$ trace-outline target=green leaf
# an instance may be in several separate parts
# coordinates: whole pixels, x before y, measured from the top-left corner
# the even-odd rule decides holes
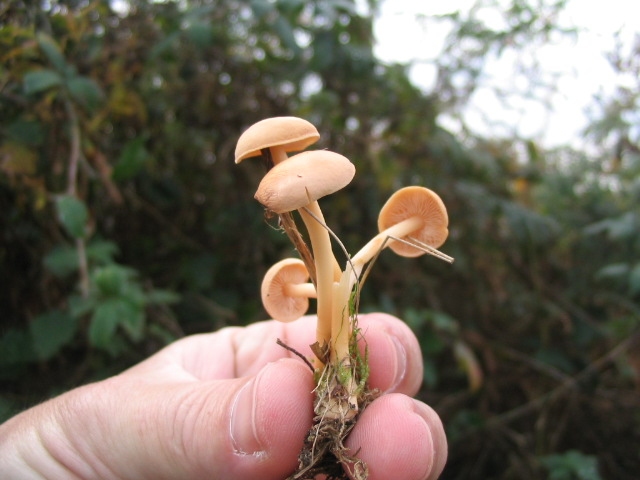
[[[316,70],[322,70],[331,66],[334,62],[337,55],[336,50],[336,45],[332,37],[330,32],[321,32],[315,34],[315,38],[313,44],[313,57],[311,63],[311,67]]]
[[[428,313],[423,310],[417,310],[410,307],[404,310],[402,317],[406,324],[414,331],[418,330],[426,325],[428,321]]]
[[[77,271],[79,264],[78,253],[76,249],[68,245],[59,245],[55,247],[44,257],[43,261],[46,268],[57,277],[64,278]]]
[[[212,288],[216,270],[217,271],[220,258],[212,254],[201,254],[185,260],[181,265],[178,273],[179,277],[187,283],[189,290],[203,291]]]
[[[92,311],[95,307],[97,302],[94,297],[90,297],[86,298],[79,295],[71,295],[68,300],[69,310],[70,314],[75,318],[79,318],[87,314]]]
[[[20,119],[11,123],[6,127],[5,132],[8,137],[22,144],[30,146],[37,146],[41,145],[44,138],[44,131],[40,122]]]
[[[602,480],[598,471],[597,464],[597,458],[591,455],[587,455],[575,450],[570,450],[564,453],[545,456],[540,459],[541,463],[549,472],[549,479],[554,480]]]
[[[49,271],[60,278],[64,278],[75,272],[79,268],[78,257],[78,253],[76,248],[67,244],[62,244],[54,247],[44,258],[44,265]],[[86,248],[86,253],[88,260],[94,264],[102,265],[114,263],[113,256],[118,253],[118,248],[116,244],[109,241],[100,240],[90,241]]]
[[[136,271],[132,269],[116,264],[111,264],[98,268],[93,271],[91,275],[91,279],[99,294],[104,297],[118,297],[127,295],[127,290],[131,288],[130,280],[136,275]]]
[[[550,365],[566,373],[574,373],[577,369],[575,365],[572,362],[570,358],[563,350],[548,347],[546,348],[542,348],[535,353],[535,359],[542,363]]]
[[[459,324],[457,320],[449,315],[441,311],[432,311],[430,320],[433,326],[436,330],[449,333],[455,335],[459,332]]]
[[[97,348],[108,350],[111,341],[116,332],[118,325],[125,320],[123,319],[132,314],[130,304],[121,298],[116,297],[103,301],[96,306],[91,319],[88,332],[90,344]]]
[[[149,55],[149,59],[152,60],[163,55],[165,53],[172,50],[177,44],[180,38],[181,31],[176,31],[166,36],[156,43],[151,49]]]
[[[274,10],[273,4],[267,0],[251,0],[250,5],[254,15],[258,19],[260,19],[266,15]]]
[[[145,145],[146,139],[142,136],[128,142],[124,147],[118,161],[113,170],[112,178],[117,181],[123,181],[131,179],[136,175],[149,163],[150,157]]]
[[[287,15],[294,15],[299,13],[307,4],[307,0],[278,0],[276,4],[278,10],[283,13]]]
[[[619,280],[625,277],[629,274],[629,265],[626,263],[617,263],[613,264],[609,264],[597,271],[596,276],[595,274],[596,279],[610,279]]]
[[[115,262],[113,257],[119,252],[118,246],[114,242],[102,240],[94,240],[87,245],[86,251],[88,259],[98,264],[103,265]]]
[[[23,84],[24,91],[26,95],[32,95],[49,89],[53,87],[58,86],[62,83],[62,77],[55,71],[48,69],[43,69],[39,70],[31,71],[24,75]]]
[[[53,38],[46,34],[40,32],[36,36],[36,38],[38,45],[49,61],[55,68],[58,72],[62,73],[68,71],[68,65],[62,53],[60,48]]]
[[[118,327],[121,326],[133,341],[139,341],[142,337],[144,326],[145,315],[143,306],[132,301],[128,298],[124,297],[117,297],[104,300],[98,304],[92,316],[89,328],[89,339],[91,344],[95,347],[110,351],[110,344],[114,340],[114,336]]]
[[[608,236],[611,240],[623,240],[634,237],[636,235],[638,226],[638,221],[634,212],[626,212],[618,217],[605,219],[594,223],[585,227],[584,231],[586,235],[593,235],[606,232]]]
[[[30,336],[25,330],[11,329],[7,329],[0,337],[0,352],[3,352],[0,356],[0,365],[3,366],[30,362],[36,360],[32,347]]]
[[[191,6],[185,13],[183,19],[187,22],[192,23],[190,22],[198,21],[212,13],[216,10],[216,6],[211,4],[194,7],[195,6]]]
[[[354,16],[357,15],[357,9],[353,1],[347,0],[333,0],[330,4],[334,9],[344,11]]]
[[[300,54],[301,49],[296,40],[293,28],[291,24],[286,18],[282,16],[278,16],[275,20],[272,26],[273,29],[280,39],[282,43],[285,47],[289,49],[295,54]]]
[[[199,48],[203,49],[211,45],[214,37],[214,31],[213,27],[209,22],[199,21],[188,26],[185,33],[191,42]]]
[[[181,299],[180,295],[175,292],[169,290],[155,289],[145,294],[145,303],[150,304],[168,304],[177,303]]]
[[[89,110],[94,110],[104,98],[104,94],[102,90],[94,80],[88,77],[80,76],[74,76],[68,80],[66,84],[70,94],[78,103]]]
[[[40,360],[47,360],[54,356],[61,348],[69,343],[73,338],[77,330],[77,322],[73,317],[66,313],[59,311],[53,311],[40,315],[30,322],[30,330],[34,352]]]
[[[140,341],[143,337],[145,322],[145,313],[143,307],[130,302],[128,300],[122,299],[127,304],[126,313],[121,319],[121,325],[131,340],[135,342]]]
[[[526,242],[530,241],[536,244],[543,244],[548,242],[553,239],[560,229],[555,220],[528,209],[514,202],[508,201],[502,201],[501,206],[502,212],[509,227],[515,238],[521,242]]]
[[[86,206],[83,201],[72,195],[61,195],[56,198],[56,203],[58,219],[68,233],[75,238],[84,238],[86,234],[86,228],[88,217],[88,211]]]
[[[438,370],[436,364],[432,359],[425,357],[423,361],[423,380],[426,386],[431,389],[436,389],[439,379],[439,375]]]

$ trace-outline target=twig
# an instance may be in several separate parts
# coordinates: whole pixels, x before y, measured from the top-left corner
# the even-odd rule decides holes
[[[81,152],[80,151],[80,131],[77,114],[69,98],[65,98],[64,104],[70,126],[70,145],[69,164],[67,174],[67,195],[75,196],[76,190],[77,175]]]
[[[77,183],[78,167],[81,155],[80,145],[81,141],[81,134],[77,115],[71,100],[65,96],[64,104],[70,126],[70,145],[69,162],[67,174],[67,187],[66,194],[75,197],[77,192]],[[78,257],[79,273],[80,280],[79,281],[80,291],[83,298],[88,298],[90,287],[88,264],[86,252],[86,243],[84,238],[76,238],[76,248]]]
[[[304,361],[306,365],[310,368],[312,372],[315,372],[314,368],[310,361],[302,354],[293,348],[287,345],[279,339],[277,339],[276,343],[283,348],[297,356]]]
[[[538,409],[551,400],[559,397],[567,391],[575,388],[580,381],[601,369],[624,353],[627,349],[640,339],[640,331],[637,332],[618,344],[611,350],[604,355],[593,362],[575,376],[567,378],[564,382],[554,389],[522,405],[490,419],[486,422],[483,428],[494,428],[502,426]]]
[[[78,266],[80,279],[79,284],[80,291],[83,298],[88,298],[90,291],[90,286],[88,270],[88,263],[86,251],[86,244],[85,239],[79,238],[76,241],[76,247],[78,258],[79,264]]]
[[[279,214],[279,225],[288,237],[298,252],[306,267],[312,283],[315,285],[317,284],[314,258],[298,229],[294,219],[290,212],[287,212]]]
[[[308,209],[304,207],[305,212],[310,216],[322,227],[327,230],[329,234],[336,242],[340,247],[353,271],[355,271],[355,268],[351,261],[351,258],[345,246],[336,234],[330,228]]]

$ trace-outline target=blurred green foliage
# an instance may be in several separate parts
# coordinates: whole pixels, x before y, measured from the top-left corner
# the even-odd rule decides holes
[[[513,35],[489,30],[465,18],[457,32],[461,38],[474,38],[487,48],[469,51],[457,47],[442,58],[440,89],[426,95],[410,83],[405,66],[384,64],[373,56],[372,15],[360,13],[353,1],[246,0],[163,2],[123,2],[61,0],[46,2],[5,2],[0,9],[0,260],[2,268],[0,343],[0,414],[4,417],[49,395],[118,372],[181,335],[264,319],[257,291],[262,275],[273,262],[294,252],[285,237],[270,226],[252,196],[263,170],[254,162],[232,163],[235,141],[245,128],[264,117],[293,114],[311,120],[322,134],[318,147],[340,151],[357,165],[356,179],[347,189],[321,202],[328,222],[352,253],[374,234],[379,206],[400,185],[422,184],[440,193],[449,210],[451,234],[443,250],[457,259],[451,267],[432,258],[405,259],[383,252],[362,291],[362,311],[383,310],[403,317],[418,335],[425,358],[425,387],[419,395],[442,415],[450,435],[450,460],[443,478],[634,478],[639,470],[640,427],[638,389],[640,378],[640,160],[633,109],[639,90],[623,91],[589,133],[616,145],[613,150],[590,153],[566,149],[546,151],[528,139],[457,138],[439,125],[438,114],[460,105],[473,88],[452,92],[454,72],[476,78],[482,58],[512,39],[548,38],[554,24],[540,23],[545,13],[522,1],[512,1]],[[617,56],[619,68],[633,71],[637,64]]]
[[[589,456],[573,450],[561,454],[549,455],[542,458],[542,462],[549,472],[549,480],[602,480],[597,469],[597,459],[593,456]]]

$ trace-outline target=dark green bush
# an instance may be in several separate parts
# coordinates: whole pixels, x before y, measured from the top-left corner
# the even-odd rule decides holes
[[[352,253],[375,233],[377,212],[391,192],[402,185],[423,184],[439,193],[449,209],[451,234],[443,250],[457,258],[452,267],[427,257],[409,261],[384,251],[362,293],[362,311],[385,310],[405,318],[421,340],[425,361],[425,388],[419,395],[435,407],[447,424],[451,450],[445,478],[543,478],[633,478],[640,469],[637,453],[640,442],[637,390],[640,311],[639,161],[637,151],[626,149],[614,171],[602,159],[569,150],[545,151],[531,142],[455,137],[439,126],[438,116],[444,100],[413,87],[403,66],[382,64],[373,54],[372,18],[358,14],[352,1],[250,1],[130,2],[127,11],[114,12],[108,1],[9,2],[0,19],[0,260],[2,265],[0,363],[2,418],[56,392],[117,372],[182,335],[255,321],[265,317],[257,292],[263,274],[273,262],[294,252],[285,237],[270,226],[252,196],[263,170],[257,161],[233,165],[233,153],[239,133],[257,120],[275,115],[299,115],[317,124],[322,136],[318,146],[343,153],[357,165],[356,181],[344,191],[322,202],[328,222]]]

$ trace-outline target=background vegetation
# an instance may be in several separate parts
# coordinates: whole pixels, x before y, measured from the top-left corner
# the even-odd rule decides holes
[[[545,150],[530,139],[454,136],[439,125],[439,115],[457,110],[473,91],[487,57],[532,41],[544,41],[557,32],[549,18],[564,3],[512,1],[501,13],[508,19],[506,31],[491,29],[472,15],[450,16],[457,26],[441,60],[438,89],[425,94],[410,83],[405,66],[384,64],[373,56],[372,15],[378,2],[370,0],[365,15],[350,0],[186,0],[179,2],[81,0],[19,1],[0,2],[0,311],[0,411],[3,418],[60,391],[113,374],[183,335],[264,319],[258,295],[259,279],[275,260],[293,254],[287,239],[268,225],[252,196],[263,170],[251,161],[233,165],[234,142],[246,127],[264,117],[292,114],[309,119],[323,134],[319,146],[343,153],[357,165],[356,181],[340,194],[323,202],[328,221],[352,253],[374,233],[378,209],[394,189],[407,184],[424,184],[441,194],[450,213],[451,234],[443,250],[457,258],[452,267],[429,257],[406,261],[387,252],[380,257],[362,294],[363,311],[383,310],[405,318],[419,337],[424,351],[425,381],[420,397],[434,406],[447,424],[451,458],[442,478],[636,479],[640,468],[640,159],[638,147],[638,50],[612,52],[611,63],[637,81],[602,101],[604,115],[588,131],[599,147],[588,152],[568,149]]]

